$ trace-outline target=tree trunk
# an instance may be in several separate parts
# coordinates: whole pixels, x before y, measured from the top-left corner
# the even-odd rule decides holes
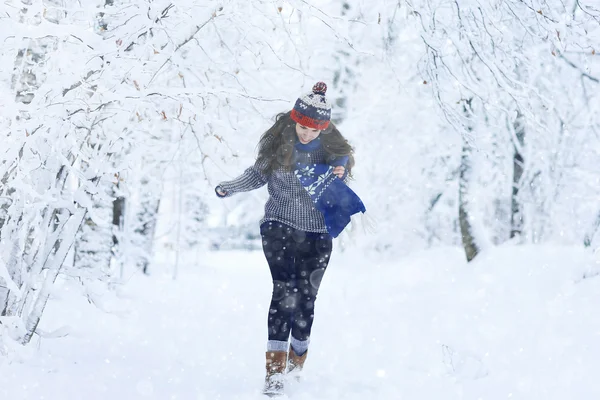
[[[194,189],[192,190],[184,191],[184,208],[183,212],[184,238],[184,243],[187,249],[193,248],[201,243],[201,239],[206,227],[206,220],[209,213],[208,205],[207,205],[199,192]]]
[[[125,197],[121,196],[114,199],[112,206],[112,211],[113,219],[112,217],[113,233],[112,238],[113,245],[116,249],[119,244],[119,237],[116,233],[122,230],[125,216]]]
[[[22,283],[21,263],[19,261],[21,260],[22,252],[18,243],[18,239],[7,241],[7,245],[11,248],[0,247],[3,250],[7,250],[4,254],[8,254],[7,260],[1,260],[6,262],[4,268],[6,268],[6,273],[3,279],[5,282],[0,283],[0,305],[1,309],[0,316],[10,315],[11,304],[14,304],[18,299],[17,294]]]
[[[591,228],[586,234],[584,238],[584,245],[585,247],[589,247],[593,244],[594,238],[600,226],[600,212],[599,212],[596,217],[594,223]]]
[[[524,120],[523,116],[520,111],[517,111],[517,115],[514,125],[516,137],[512,139],[519,143],[513,143],[514,147],[513,160],[513,178],[511,204],[511,227],[510,238],[513,238],[522,234],[523,222],[523,216],[518,196],[519,192],[521,178],[523,173],[524,160],[521,151],[523,149],[525,133]]]
[[[23,207],[22,200],[12,196],[16,190],[8,185],[11,174],[14,170],[7,172],[3,178],[0,193],[0,268],[3,268],[2,275],[5,275],[4,279],[0,279],[0,316],[10,315],[11,309],[18,299],[18,293],[23,281],[22,272],[23,249],[21,245],[21,233],[23,228]]]
[[[22,344],[28,344],[36,330],[48,300],[53,285],[64,263],[66,257],[74,243],[77,234],[85,218],[87,211],[82,208],[75,212],[64,225],[62,230],[57,234],[59,235],[55,247],[57,250],[53,256],[46,259],[44,265],[47,270],[46,276],[43,285],[27,318],[26,325],[26,333],[22,340]]]
[[[139,241],[138,245],[142,252],[137,264],[144,273],[148,274],[150,261],[153,252],[154,238],[156,230],[158,214],[160,203],[160,192],[149,179],[145,178],[141,181],[140,191],[143,197],[141,200],[140,209],[137,214],[137,218],[135,232]]]
[[[113,195],[115,198],[112,204],[113,211],[112,230],[112,255],[118,267],[119,273],[119,279],[121,282],[124,278],[123,244],[121,241],[124,228],[126,208],[126,198],[123,196],[117,195],[116,190],[119,186],[118,184],[112,187],[114,188]]]
[[[113,216],[112,214],[113,210],[112,204],[106,200],[112,192],[112,182],[101,181],[97,188],[102,191],[104,195],[93,198],[93,212],[95,220],[88,213],[77,236],[75,247],[74,271],[76,275],[104,280],[109,279],[112,254],[113,238],[112,224]]]
[[[465,250],[467,261],[471,261],[476,257],[480,250],[474,233],[473,218],[470,209],[470,199],[469,199],[471,183],[471,178],[473,170],[472,163],[472,149],[464,136],[461,155],[461,160],[459,180],[459,219],[463,246]],[[465,100],[465,102],[463,110],[468,119],[473,115],[471,105],[472,99]],[[470,132],[474,129],[468,125],[467,130]]]
[[[467,260],[469,262],[475,258],[479,251],[473,232],[473,227],[470,220],[469,201],[470,176],[472,172],[471,157],[472,148],[467,144],[469,143],[463,142],[460,171],[459,184],[459,218],[461,231],[462,241],[466,254]]]

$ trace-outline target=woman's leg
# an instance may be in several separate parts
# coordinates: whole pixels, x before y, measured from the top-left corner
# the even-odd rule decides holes
[[[294,267],[296,244],[293,239],[294,229],[284,224],[272,221],[261,224],[261,233],[263,250],[269,266],[273,283],[273,289],[268,318],[268,338],[267,351],[288,351],[288,341],[291,329],[292,313],[297,303],[297,294],[293,291]]]
[[[301,356],[306,352],[308,348],[310,335],[314,317],[314,305],[318,291],[332,252],[332,239],[330,235],[326,234],[307,232],[301,232],[305,235],[304,240],[296,240],[295,284],[294,288],[297,294],[298,300],[297,305],[292,314],[291,344],[296,355]]]

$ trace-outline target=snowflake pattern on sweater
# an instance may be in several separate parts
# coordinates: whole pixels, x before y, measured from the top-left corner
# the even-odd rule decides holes
[[[327,185],[328,179],[330,180],[336,178],[333,174],[333,167],[328,165],[327,166],[315,164],[309,165],[304,165],[300,163],[296,163],[297,167],[295,171],[296,176],[300,181],[306,191],[312,196],[318,196],[318,193],[322,192]],[[319,175],[314,179],[316,173]],[[318,172],[314,171],[318,168]]]

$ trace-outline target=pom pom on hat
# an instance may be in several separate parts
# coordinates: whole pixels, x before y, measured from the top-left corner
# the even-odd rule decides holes
[[[312,92],[315,94],[319,94],[325,96],[327,89],[327,85],[323,82],[317,82],[313,87]]]

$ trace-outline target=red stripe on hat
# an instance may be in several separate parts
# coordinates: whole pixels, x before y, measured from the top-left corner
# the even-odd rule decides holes
[[[308,117],[302,114],[295,109],[293,109],[291,115],[292,120],[304,126],[314,129],[323,130],[327,128],[330,122],[329,120],[319,120]]]

